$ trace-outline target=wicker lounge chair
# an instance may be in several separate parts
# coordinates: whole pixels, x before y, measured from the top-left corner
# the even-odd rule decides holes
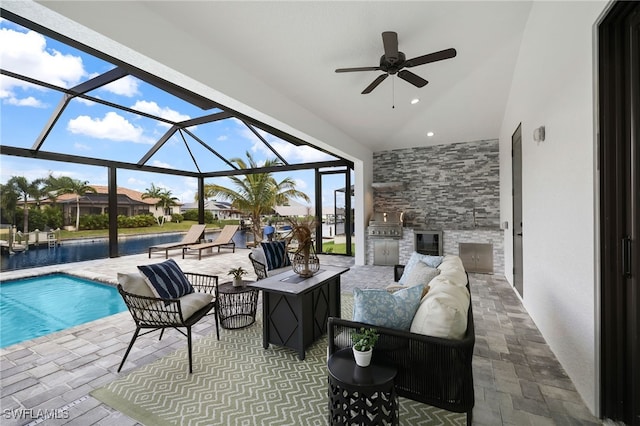
[[[165,251],[165,258],[168,258],[168,250],[182,248],[189,245],[197,244],[205,230],[206,226],[205,224],[197,224],[192,226],[182,240],[178,242],[169,243],[161,244],[149,247],[149,258],[151,258],[151,253],[154,251]]]
[[[198,258],[200,261],[203,250],[218,247],[218,254],[221,248],[232,248],[235,254],[235,243],[232,238],[239,229],[239,225],[225,225],[221,232],[214,241],[185,246],[183,248],[182,258],[184,259],[185,255],[190,251],[198,251]]]
[[[166,328],[173,328],[187,337],[189,361],[189,373],[192,373],[192,348],[191,327],[207,315],[210,311],[214,311],[217,339],[219,340],[219,327],[216,309],[218,289],[218,276],[193,273],[183,273],[195,291],[180,298],[159,298],[154,296],[140,273],[128,274],[119,274],[117,287],[136,324],[136,329],[117,371],[120,372],[134,343],[138,337],[161,329],[160,340]],[[186,328],[186,333],[179,329]],[[140,333],[142,329],[148,330]]]

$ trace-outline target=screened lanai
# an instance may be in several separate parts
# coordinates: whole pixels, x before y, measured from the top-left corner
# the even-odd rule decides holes
[[[335,201],[322,193],[332,194],[335,188],[350,187],[353,167],[351,162],[288,133],[145,71],[1,8],[2,57],[0,74],[3,99],[0,153],[3,165],[3,176],[20,174],[35,178],[64,169],[72,174],[84,167],[89,168],[87,183],[108,185],[109,191],[109,257],[118,257],[117,187],[135,185],[137,181],[155,182],[175,189],[184,202],[198,201],[199,222],[204,223],[205,184],[215,182],[224,185],[225,177],[257,173],[290,174],[313,194],[312,203],[317,217],[321,217],[323,205]],[[267,159],[278,159],[278,166],[239,169],[232,159],[244,157],[248,153],[261,165]],[[345,224],[352,224],[349,196],[345,198]],[[321,251],[322,227],[318,225],[318,247]],[[347,254],[351,254],[351,233],[347,228],[348,248]]]

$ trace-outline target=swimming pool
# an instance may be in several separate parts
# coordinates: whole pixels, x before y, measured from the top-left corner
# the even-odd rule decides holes
[[[0,258],[0,271],[7,271],[34,267],[68,263],[105,258],[109,258],[108,240],[104,238],[79,240],[63,241],[61,245],[53,248],[42,246],[38,248],[33,247],[26,251],[13,254],[3,254]],[[179,233],[158,234],[122,237],[118,239],[118,247],[119,255],[126,255],[146,253],[150,246],[164,243],[180,241],[183,235]],[[238,231],[233,238],[237,248],[246,247],[246,236],[245,231]],[[212,240],[220,231],[207,231],[205,237]]]
[[[0,284],[0,347],[4,347],[28,340],[121,312],[127,309],[116,288],[108,285],[64,274],[52,274],[42,276],[4,282]]]

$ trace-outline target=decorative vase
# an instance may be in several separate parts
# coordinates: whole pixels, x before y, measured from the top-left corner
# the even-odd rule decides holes
[[[239,287],[243,286],[243,282],[242,277],[234,277],[232,283],[233,287]]]
[[[319,259],[316,254],[313,244],[309,244],[299,248],[297,252],[293,255],[292,265],[294,272],[305,278],[313,276],[319,269]]]
[[[371,361],[372,355],[372,349],[370,349],[366,351],[360,351],[353,348],[353,352],[355,361],[357,365],[361,367],[365,367],[369,366]]]

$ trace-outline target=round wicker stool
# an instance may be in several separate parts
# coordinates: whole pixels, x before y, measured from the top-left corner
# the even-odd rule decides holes
[[[397,373],[397,368],[376,360],[375,353],[371,364],[367,367],[360,367],[355,364],[351,347],[336,352],[328,359],[329,405],[329,425],[399,425],[399,417],[398,398],[395,391],[394,380]]]

